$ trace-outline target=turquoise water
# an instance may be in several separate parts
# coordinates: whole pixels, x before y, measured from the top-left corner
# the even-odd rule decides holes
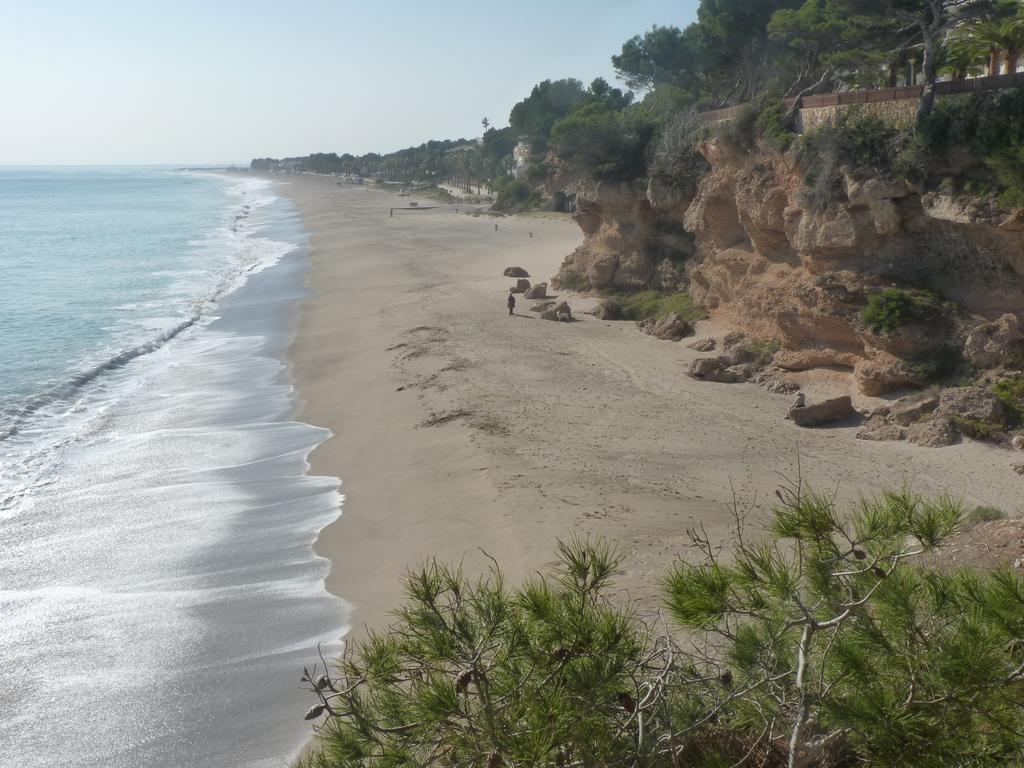
[[[309,548],[318,530],[338,515],[338,480],[308,476],[307,454],[328,434],[293,419],[293,393],[284,358],[297,301],[305,294],[305,235],[291,205],[262,180],[157,169],[0,169],[0,623],[0,768],[62,766],[77,768],[285,766],[309,734],[301,715],[309,702],[296,683],[302,667],[315,661],[318,642],[331,648],[345,627],[345,607],[322,590],[326,566]]]
[[[231,204],[258,192],[239,182],[231,184],[218,177],[158,170],[72,169],[0,169],[0,267],[4,274],[0,318],[0,413],[8,427],[26,413],[49,405],[60,406],[62,398],[81,396],[78,390],[99,369],[142,345],[155,343],[194,319],[208,303],[265,254],[244,253],[231,239],[237,213]]]

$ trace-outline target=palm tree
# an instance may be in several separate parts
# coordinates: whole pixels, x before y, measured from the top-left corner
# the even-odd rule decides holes
[[[977,51],[985,53],[989,59],[988,75],[999,75],[999,65],[1001,58],[1005,63],[1004,74],[1013,74],[1017,71],[1018,61],[1024,53],[1024,13],[1005,19],[993,19],[974,24],[967,28],[969,39],[973,41]]]
[[[979,50],[979,45],[972,37],[962,36],[951,37],[940,50],[937,58],[940,72],[949,76],[954,80],[963,80],[970,76],[979,74],[983,69],[989,57],[987,49],[983,52]]]

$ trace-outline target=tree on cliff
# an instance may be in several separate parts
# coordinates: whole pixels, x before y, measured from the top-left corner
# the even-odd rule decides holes
[[[640,112],[618,110],[606,101],[596,100],[582,104],[552,128],[551,144],[560,159],[571,167],[576,175],[600,181],[627,181],[646,175],[647,149],[655,132],[655,123]]]
[[[642,36],[637,35],[624,43],[620,53],[611,57],[617,74],[629,88],[636,90],[650,90],[661,84],[668,84],[694,95],[711,89],[712,84],[708,79],[703,63],[710,41],[699,24],[692,24],[684,31],[674,27],[655,26]]]
[[[988,74],[995,75],[1000,73],[1000,58],[1005,62],[1004,74],[1014,74],[1017,70],[1019,59],[1024,53],[1024,12],[1015,16],[1007,18],[989,18],[971,25],[965,31],[966,43],[973,43],[973,52],[977,55],[988,55],[990,61]]]
[[[939,55],[942,42],[950,32],[971,21],[995,13],[1000,5],[999,0],[843,0],[837,4],[839,11],[859,15],[874,15],[890,19],[897,24],[900,31],[906,38],[902,46],[919,45],[923,53],[922,73],[924,78],[924,90],[920,100],[917,117],[918,125],[922,124],[932,112],[935,101],[935,88],[938,78]]]
[[[611,58],[618,75],[632,88],[639,90],[655,88],[662,83],[690,93],[694,101],[705,98],[713,106],[750,99],[787,79],[790,66],[787,49],[769,36],[767,26],[775,11],[801,6],[801,0],[701,0],[697,13],[698,21],[684,29],[656,26],[642,36],[637,35],[624,44],[620,53]]]
[[[517,135],[528,137],[538,151],[544,150],[554,124],[569,113],[571,109],[585,100],[588,94],[579,80],[569,78],[554,81],[546,80],[533,87],[530,95],[513,106],[509,117],[510,125]]]
[[[305,765],[318,768],[393,766],[760,766],[903,766],[911,754],[916,768],[1022,764],[1024,739],[1024,581],[1016,572],[937,571],[909,564],[916,556],[936,547],[955,531],[962,518],[960,507],[947,499],[923,500],[905,491],[859,502],[850,516],[840,515],[832,497],[813,494],[798,484],[781,490],[768,536],[751,541],[737,509],[734,550],[725,557],[707,537],[691,532],[702,562],[678,565],[663,582],[666,608],[685,633],[674,630],[660,617],[645,622],[630,606],[610,599],[608,591],[622,558],[604,543],[574,540],[559,546],[559,566],[552,577],[538,576],[513,591],[496,568],[478,580],[433,561],[407,575],[407,599],[391,629],[348,645],[340,663],[306,671],[302,679],[317,699],[307,716],[321,737]]]
[[[871,87],[882,85],[885,73],[902,53],[900,29],[889,17],[854,12],[842,4],[844,0],[807,0],[800,8],[780,10],[774,14],[768,25],[769,34],[793,52],[797,66],[796,75],[786,95],[795,95],[818,82],[823,90],[839,83]]]

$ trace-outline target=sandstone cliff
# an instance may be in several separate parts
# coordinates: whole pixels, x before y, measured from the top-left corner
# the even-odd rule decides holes
[[[646,288],[673,290],[686,285],[685,270],[687,261],[695,254],[694,237],[685,230],[683,218],[690,201],[654,184],[636,182],[610,183],[576,184],[572,186],[577,202],[576,221],[584,233],[584,243],[568,257],[554,281],[559,287],[604,290],[634,290]]]
[[[691,200],[650,184],[578,185],[578,222],[586,237],[583,245],[567,258],[555,280],[562,286],[614,290],[683,287],[714,316],[751,337],[781,342],[773,364],[790,371],[830,366],[850,370],[862,393],[875,395],[908,386],[923,386],[965,361],[980,369],[1021,363],[1024,347],[1018,321],[1024,320],[1024,214],[1007,213],[981,203],[924,193],[903,182],[842,171],[842,179],[827,200],[816,199],[804,182],[808,169],[798,168],[792,156],[764,148],[747,149],[717,137],[698,145],[711,170],[700,179]],[[893,287],[932,292],[938,299],[935,307],[892,328],[872,330],[863,320],[869,298]]]

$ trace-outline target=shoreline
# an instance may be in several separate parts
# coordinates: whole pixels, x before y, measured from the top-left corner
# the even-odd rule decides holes
[[[325,587],[352,605],[354,633],[365,625],[381,629],[400,600],[402,573],[429,558],[464,564],[470,574],[489,566],[480,549],[494,556],[511,582],[550,564],[557,540],[574,534],[603,536],[617,543],[625,555],[618,591],[642,611],[657,609],[660,579],[672,561],[693,551],[686,529],[702,527],[713,541],[725,543],[732,537],[734,493],[754,530],[768,518],[776,486],[799,471],[812,487],[835,491],[843,502],[908,482],[921,494],[951,491],[970,505],[995,505],[1021,517],[1020,480],[1009,470],[1007,454],[973,441],[943,449],[854,440],[855,426],[804,431],[783,419],[791,399],[752,385],[716,385],[688,379],[685,367],[701,353],[640,334],[633,323],[607,322],[579,312],[595,302],[566,294],[580,322],[569,324],[541,321],[521,298],[515,318],[508,318],[502,303],[510,280],[501,276],[505,266],[525,266],[534,282],[547,281],[583,237],[568,218],[466,216],[449,208],[390,216],[387,209],[407,204],[383,191],[336,184],[333,178],[295,176],[277,180],[279,193],[292,199],[310,236],[310,296],[300,304],[296,336],[289,351],[302,420],[333,432],[309,457],[313,473],[342,478],[342,515],[321,532],[313,549],[332,563]],[[697,336],[722,336],[727,329],[707,320],[698,324]]]
[[[389,215],[389,209],[407,206],[409,199],[362,187],[337,187],[331,179],[301,179],[277,185],[279,192],[293,200],[310,235],[310,296],[299,305],[296,337],[288,352],[296,388],[299,420],[328,428],[334,435],[310,454],[311,474],[341,476],[342,507],[339,518],[320,532],[313,551],[331,561],[326,590],[350,603],[353,613],[352,631],[358,634],[364,625],[382,626],[398,603],[403,572],[431,557],[464,563],[470,571],[486,563],[482,550],[497,558],[510,577],[525,575],[525,552],[495,499],[497,488],[470,427],[456,417],[439,427],[420,426],[444,407],[424,407],[420,385],[396,380],[395,355],[406,349],[411,363],[433,359],[429,349],[443,343],[433,319],[434,292],[445,286],[457,262],[477,250],[476,236],[466,237],[465,227],[497,238],[498,259],[530,260],[542,267],[560,262],[566,246],[575,246],[575,226],[565,221],[532,222],[537,237],[530,239],[523,223],[500,218],[498,232],[489,217],[471,218],[448,207]],[[370,215],[394,230],[394,241],[377,238],[377,225],[364,226]],[[526,252],[546,235],[553,240],[542,256]],[[503,292],[494,298],[494,318],[506,321]],[[341,195],[351,210],[339,210],[328,201]],[[458,244],[446,245],[454,221]],[[486,279],[487,270],[470,278]]]
[[[154,314],[120,365],[105,364],[76,391],[78,419],[46,429],[45,412],[33,423],[39,441],[20,454],[10,442],[3,448],[30,470],[28,490],[3,518],[6,549],[0,568],[7,633],[0,645],[6,667],[24,671],[0,684],[0,702],[11,715],[0,724],[0,741],[11,746],[0,762],[29,768],[53,764],[52,743],[76,743],[76,766],[138,765],[208,768],[242,765],[266,768],[289,761],[308,735],[301,715],[308,695],[294,683],[321,641],[333,653],[346,615],[340,601],[319,589],[329,564],[310,555],[309,542],[336,514],[336,480],[309,476],[305,455],[326,436],[326,430],[296,422],[286,357],[299,301],[306,291],[305,232],[290,200],[269,192],[264,183],[219,177],[201,182],[139,170],[124,174],[153,186],[155,199],[203,207],[202,217],[173,219],[170,211],[156,212],[150,226],[175,228],[177,247],[146,247],[145,233],[130,230],[104,241],[104,247],[139,256],[137,284],[120,287],[107,306],[144,307]],[[223,718],[254,688],[277,692],[246,707],[251,728],[225,732]],[[96,715],[87,723],[46,716],[53,700]],[[137,215],[138,200],[111,191],[111,209]],[[167,285],[146,279],[153,269],[178,277]],[[191,311],[178,318],[184,295]],[[91,215],[82,215],[81,229],[88,232]],[[131,719],[143,709],[153,716]]]

